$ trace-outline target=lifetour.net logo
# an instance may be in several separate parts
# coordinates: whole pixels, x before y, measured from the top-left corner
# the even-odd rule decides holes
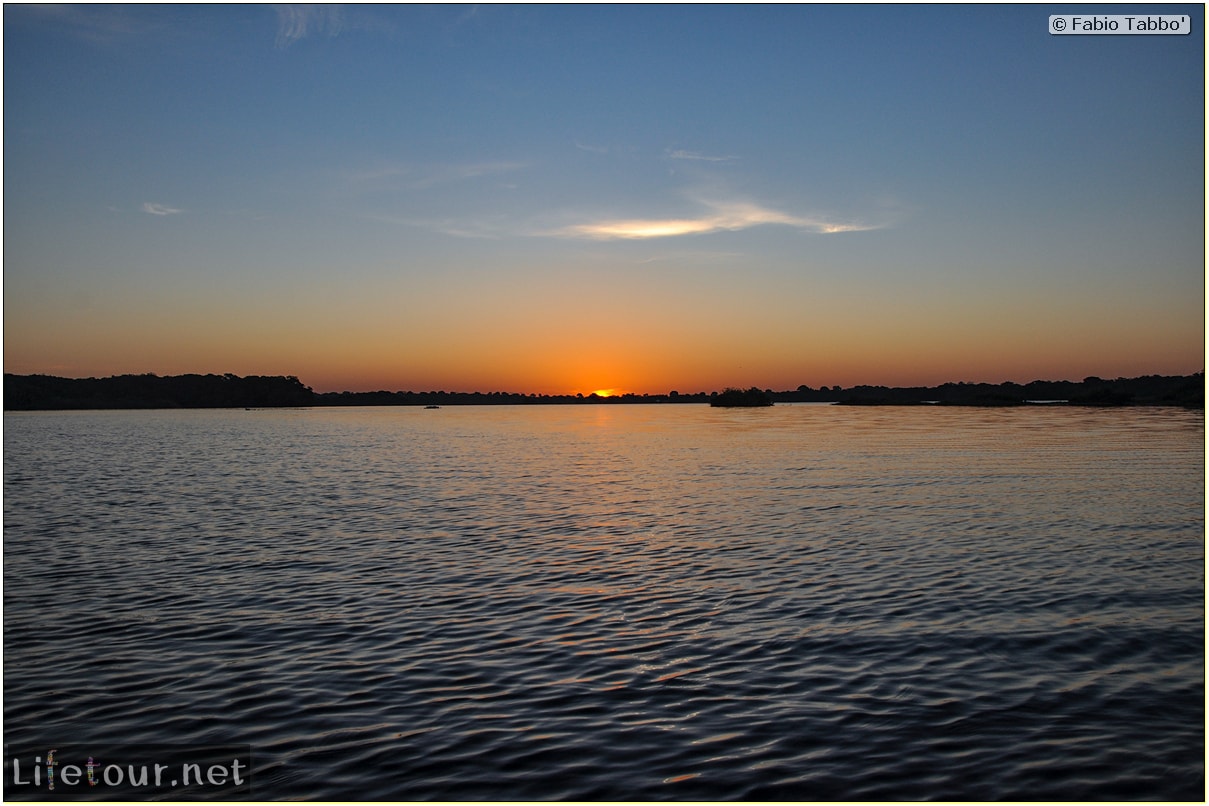
[[[5,747],[3,784],[5,800],[95,800],[198,799],[245,797],[251,794],[251,749],[249,745],[112,745],[48,744],[40,747]]]

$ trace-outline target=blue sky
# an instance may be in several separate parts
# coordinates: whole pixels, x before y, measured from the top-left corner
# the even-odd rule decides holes
[[[135,372],[294,373],[318,389],[698,390],[733,385],[899,384],[1194,372],[1204,363],[1204,7],[1145,7],[1194,16],[1191,36],[1049,36],[1047,15],[1096,6],[849,6],[4,6],[5,371],[83,376]]]

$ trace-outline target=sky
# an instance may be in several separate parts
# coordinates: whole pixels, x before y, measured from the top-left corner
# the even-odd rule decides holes
[[[1191,14],[1189,36],[1050,36],[1049,13],[1130,13],[1124,6],[258,6],[44,6],[4,5],[4,372],[93,378],[125,373],[294,375],[317,391],[699,392],[734,386],[770,388],[1054,380],[1202,372],[1205,346],[1205,79],[1204,6],[1144,6],[1145,12]]]

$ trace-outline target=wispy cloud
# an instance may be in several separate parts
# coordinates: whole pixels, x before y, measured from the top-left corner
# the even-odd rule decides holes
[[[460,238],[477,239],[496,239],[516,235],[516,227],[502,216],[486,216],[478,218],[460,218],[412,217],[395,215],[380,211],[367,214],[368,219],[395,226],[403,226],[414,227]]]
[[[828,234],[877,229],[883,226],[855,221],[845,221],[821,216],[797,215],[776,210],[748,201],[697,200],[704,209],[701,215],[689,218],[602,219],[568,226],[545,233],[559,237],[604,240],[628,239],[635,240],[704,234],[723,231],[735,231],[763,225],[781,225],[819,234]]]
[[[335,4],[279,4],[274,7],[278,16],[278,27],[276,39],[277,48],[282,49],[311,36],[322,36],[335,37],[347,30],[371,30],[392,34],[394,27],[384,20],[370,15],[359,8]]]
[[[165,216],[179,214],[184,210],[156,203],[146,202],[142,206],[142,211],[149,214],[159,216]]]
[[[457,163],[431,164],[385,163],[343,173],[337,192],[354,205],[361,217],[395,226],[415,227],[462,238],[495,238],[513,236],[524,230],[513,223],[515,212],[511,207],[518,184],[505,178],[528,167],[528,163],[502,160]]]
[[[454,25],[461,25],[479,16],[480,8],[479,4],[474,4],[462,11],[454,21]]]
[[[667,152],[669,158],[673,159],[712,162],[727,162],[739,160],[739,156],[721,156],[709,155],[681,149],[669,149]]]
[[[278,16],[278,29],[276,41],[277,48],[283,48],[314,34],[326,34],[330,36],[338,36],[343,27],[343,11],[340,6],[324,4],[305,5],[295,4],[283,4],[274,6]]]
[[[504,212],[477,216],[415,217],[392,215],[382,210],[375,211],[370,217],[388,223],[417,227],[461,238],[549,237],[591,241],[650,240],[742,230],[758,226],[777,225],[817,234],[831,234],[882,229],[890,224],[815,215],[801,215],[783,212],[746,200],[694,200],[702,210],[698,216],[657,218],[599,218],[553,228],[535,219]]]

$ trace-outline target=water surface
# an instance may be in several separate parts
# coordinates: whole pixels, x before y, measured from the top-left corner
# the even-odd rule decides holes
[[[861,408],[803,405],[732,411],[693,405],[8,413],[4,416],[4,740],[13,745],[79,742],[252,744],[257,799],[899,799],[1204,799],[1204,413],[1180,410]]]

